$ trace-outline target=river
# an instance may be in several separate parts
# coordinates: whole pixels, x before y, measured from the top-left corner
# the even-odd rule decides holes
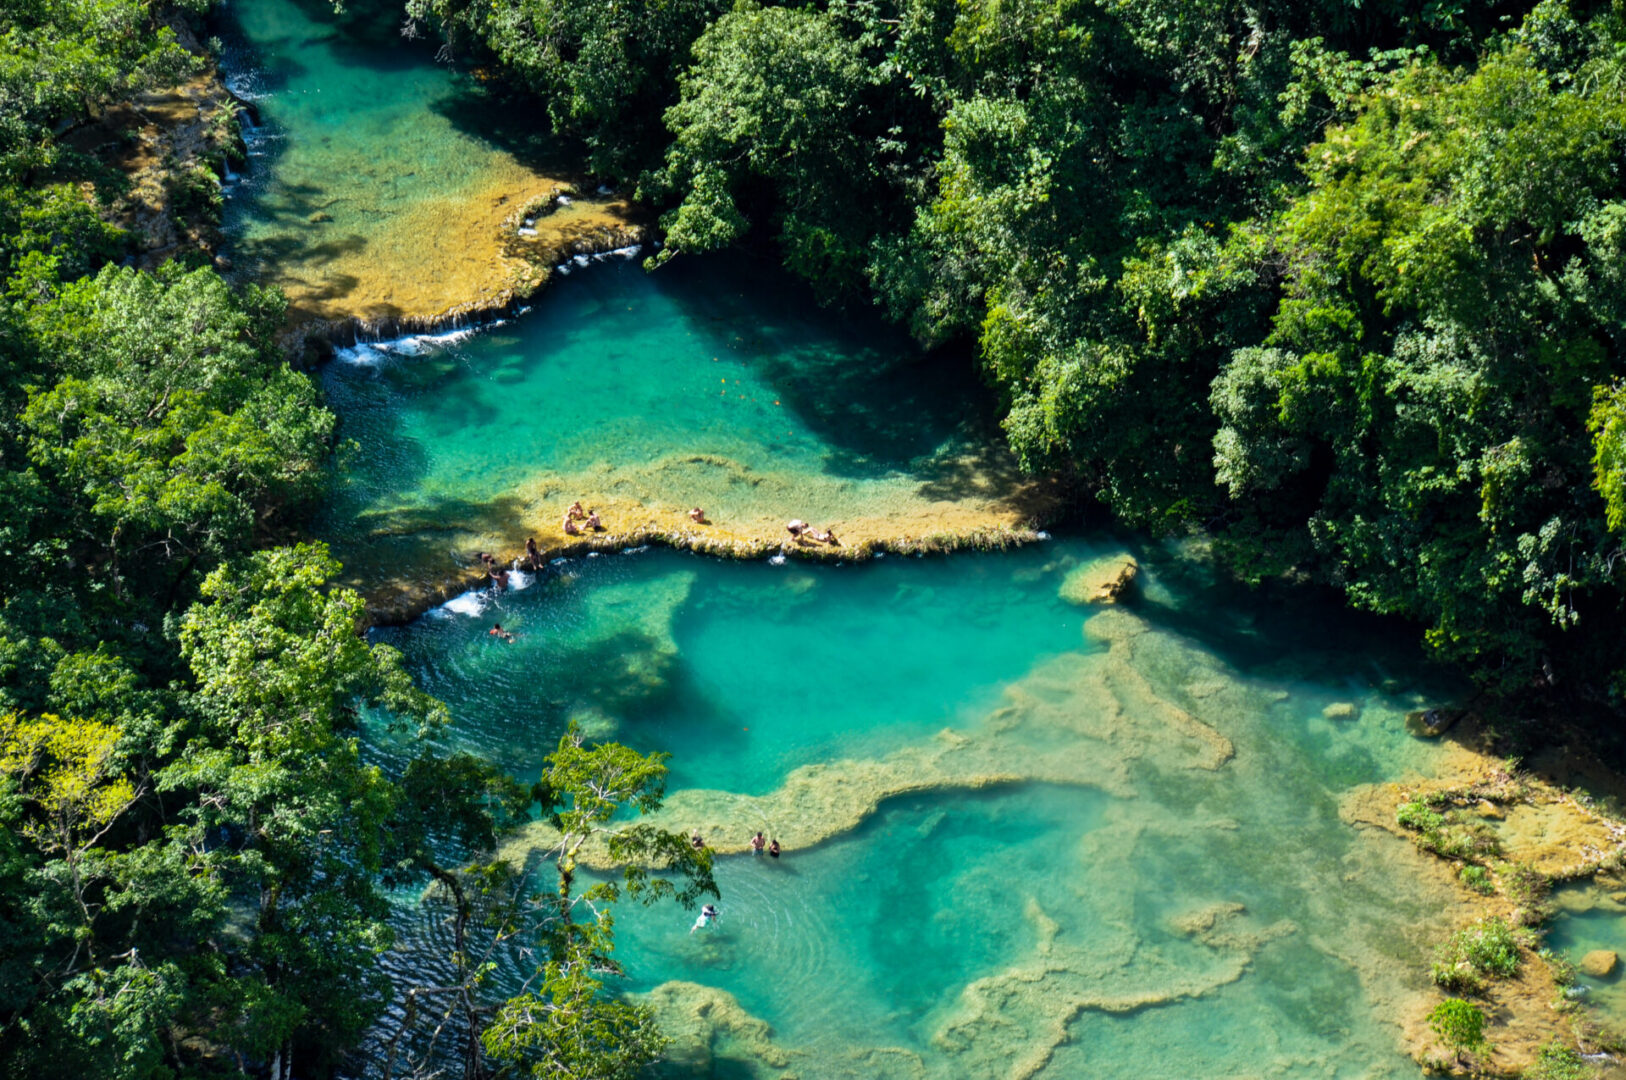
[[[673,907],[624,908],[617,923],[626,992],[654,1004],[674,1043],[668,1073],[700,1077],[1415,1077],[1400,1026],[1428,1004],[1427,950],[1463,917],[1463,894],[1405,842],[1347,823],[1340,809],[1368,786],[1437,772],[1448,751],[1405,734],[1403,713],[1459,690],[1422,667],[1411,629],[1346,614],[1334,596],[1242,591],[1218,578],[1202,544],[1062,531],[1007,552],[916,557],[866,541],[1009,526],[1026,508],[967,359],[921,355],[878,321],[820,311],[796,284],[744,258],[675,262],[652,276],[627,252],[566,262],[528,307],[485,329],[341,346],[322,377],[353,449],[346,478],[318,524],[362,590],[411,589],[486,548],[514,549],[576,497],[606,508],[607,525],[704,507],[713,528],[760,540],[794,516],[867,540],[813,563],[781,556],[726,560],[632,543],[563,555],[501,596],[469,592],[371,634],[402,650],[421,686],[447,702],[456,720],[447,740],[531,779],[566,725],[674,756],[666,825],[703,830],[720,850],[718,923],[691,935],[691,916]],[[268,0],[233,8],[238,85],[260,97],[259,159],[231,196],[228,222],[239,264],[285,286],[320,315],[399,313],[414,261],[461,205],[504,183],[526,190],[538,174],[511,130],[457,107],[481,87],[352,10],[349,23],[324,24],[324,6]],[[399,945],[382,961],[404,981],[444,964],[442,913],[402,895]],[[1093,607],[1070,600],[1069,576],[1129,553],[1142,571],[1121,604]],[[738,851],[758,827],[785,843],[779,860]],[[510,644],[486,632],[497,621],[517,635]],[[504,852],[534,858],[522,834]]]

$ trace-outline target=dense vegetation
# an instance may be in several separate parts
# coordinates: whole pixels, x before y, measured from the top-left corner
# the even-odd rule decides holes
[[[1341,587],[1355,605],[1421,622],[1437,655],[1464,665],[1518,714],[1579,706],[1617,716],[1625,686],[1626,491],[1625,280],[1626,20],[1608,4],[1450,0],[835,0],[777,5],[741,0],[408,0],[409,15],[439,25],[456,48],[493,55],[545,101],[554,126],[583,140],[594,167],[665,207],[662,261],[763,236],[828,300],[881,303],[929,344],[970,337],[1005,406],[1005,431],[1024,465],[1068,471],[1124,521],[1159,533],[1204,528],[1241,575],[1305,577]]]
[[[661,262],[763,236],[831,303],[880,303],[929,343],[974,339],[1023,463],[1070,473],[1125,521],[1157,532],[1204,528],[1244,576],[1300,576],[1339,585],[1357,605],[1421,621],[1440,656],[1463,663],[1514,707],[1557,701],[1617,712],[1626,686],[1626,558],[1626,180],[1626,20],[1604,4],[1193,0],[843,0],[781,5],[713,0],[409,0],[408,14],[503,62],[606,177],[630,181],[667,212]],[[104,213],[119,178],[71,146],[71,134],[118,100],[198,69],[165,21],[202,14],[201,0],[158,10],[146,0],[19,0],[0,6],[0,946],[0,1076],[34,1078],[321,1074],[394,1002],[407,1020],[385,1050],[395,1076],[459,1055],[466,1074],[629,1076],[661,1048],[646,1011],[600,993],[615,970],[606,901],[697,897],[711,888],[706,855],[617,813],[659,805],[662,761],[566,736],[534,791],[436,744],[445,710],[413,687],[396,654],[358,638],[359,599],[326,584],[337,569],[321,547],[291,542],[328,479],[335,420],[274,344],[283,301],[186,261],[150,273],[122,265],[132,245]],[[441,985],[392,986],[375,960],[391,941],[385,888],[417,884],[444,909],[457,937]],[[515,868],[472,860],[538,805],[559,830],[558,888],[539,895]],[[536,948],[536,978],[512,999],[492,976],[496,955],[520,943]],[[633,868],[580,891],[573,859],[592,843]],[[388,755],[360,736],[371,708],[395,719]]]
[[[622,885],[542,894],[510,867],[476,861],[537,802],[566,828],[601,833],[617,790],[644,809],[659,803],[665,766],[622,749],[562,744],[543,786],[529,791],[472,758],[435,749],[444,708],[414,688],[396,653],[359,638],[360,598],[325,585],[338,569],[321,547],[286,542],[326,485],[335,425],[311,379],[289,368],[275,340],[285,309],[278,294],[228,286],[211,268],[172,262],[153,274],[122,265],[133,241],[105,220],[120,178],[70,140],[118,100],[173,81],[207,62],[187,50],[146,0],[27,0],[0,6],[0,801],[0,1076],[30,1080],[325,1075],[392,1002],[423,1003],[427,1027],[455,1030],[474,1078],[500,1062],[514,1074],[548,1075],[564,1053],[578,1076],[625,1076],[661,1049],[646,1009],[611,1000],[599,987],[614,972],[606,902],[623,891],[648,899],[709,890],[709,860],[679,837],[635,830],[613,850],[644,865],[672,865],[684,887],[633,870]],[[417,883],[464,923],[477,914],[494,947],[512,941],[535,950],[536,984],[514,1000],[459,948],[454,988],[392,985],[377,961],[392,941],[385,888]],[[391,1049],[397,1077],[429,1064],[409,1023]],[[360,737],[368,706],[394,721],[387,759]]]

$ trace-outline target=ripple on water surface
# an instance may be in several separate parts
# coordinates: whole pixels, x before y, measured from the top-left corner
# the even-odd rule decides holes
[[[1421,990],[1419,957],[1452,916],[1451,893],[1433,891],[1411,846],[1343,824],[1338,801],[1356,786],[1427,770],[1434,750],[1403,735],[1401,713],[1428,689],[1370,625],[1310,605],[1241,597],[1208,584],[1200,565],[1156,549],[1138,552],[1148,569],[1134,604],[1115,612],[1071,606],[1057,595],[1067,571],[1112,546],[1068,540],[997,557],[896,560],[845,568],[722,563],[669,552],[566,561],[480,611],[450,609],[375,636],[395,644],[457,715],[456,738],[522,772],[531,772],[571,716],[631,744],[674,751],[670,827],[705,821],[713,844],[738,851],[752,830],[815,837],[776,860],[731,854],[719,860],[722,917],[712,930],[689,934],[692,916],[672,907],[621,910],[618,955],[676,1040],[669,1069],[677,1076],[1416,1076],[1388,1020]],[[858,818],[819,829],[831,785],[859,794]],[[485,632],[498,619],[520,636],[506,645]],[[864,784],[879,784],[872,810],[861,810]],[[909,791],[911,762],[932,788]]]

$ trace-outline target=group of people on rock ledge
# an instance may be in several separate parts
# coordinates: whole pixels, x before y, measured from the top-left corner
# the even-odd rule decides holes
[[[578,499],[568,508],[562,523],[562,530],[567,535],[575,536],[582,534],[583,528],[594,532],[603,531],[604,527],[596,510],[584,510],[581,503]],[[528,543],[528,551],[533,546]],[[583,523],[578,526],[577,521]]]
[[[599,532],[606,530],[596,509],[585,509],[578,499],[567,510],[562,522],[562,530],[567,536],[582,536],[584,531]],[[786,524],[786,529],[797,544],[817,543],[840,546],[840,541],[831,529],[816,530],[807,522],[800,519],[793,519]],[[500,566],[492,554],[480,551],[477,556],[485,567],[494,589],[500,592],[508,587],[509,570]],[[525,542],[525,556],[522,565],[525,570],[533,572],[540,570],[543,562],[543,555],[534,537],[528,537]],[[704,510],[697,506],[688,511],[689,518],[697,524],[711,525]]]

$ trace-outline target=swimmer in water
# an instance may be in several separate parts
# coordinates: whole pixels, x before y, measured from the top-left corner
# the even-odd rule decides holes
[[[702,909],[694,924],[691,928],[691,934],[700,929],[709,927],[717,918],[717,910],[713,904],[706,904]]]
[[[760,856],[763,852],[766,841],[762,832],[758,831],[750,841],[750,846],[754,855]]]
[[[513,642],[514,638],[513,634],[502,627],[500,623],[496,623],[488,632],[489,635],[498,637],[506,642]]]
[[[775,839],[770,842],[768,850],[770,856],[776,859],[780,857],[781,849],[778,839]]]

